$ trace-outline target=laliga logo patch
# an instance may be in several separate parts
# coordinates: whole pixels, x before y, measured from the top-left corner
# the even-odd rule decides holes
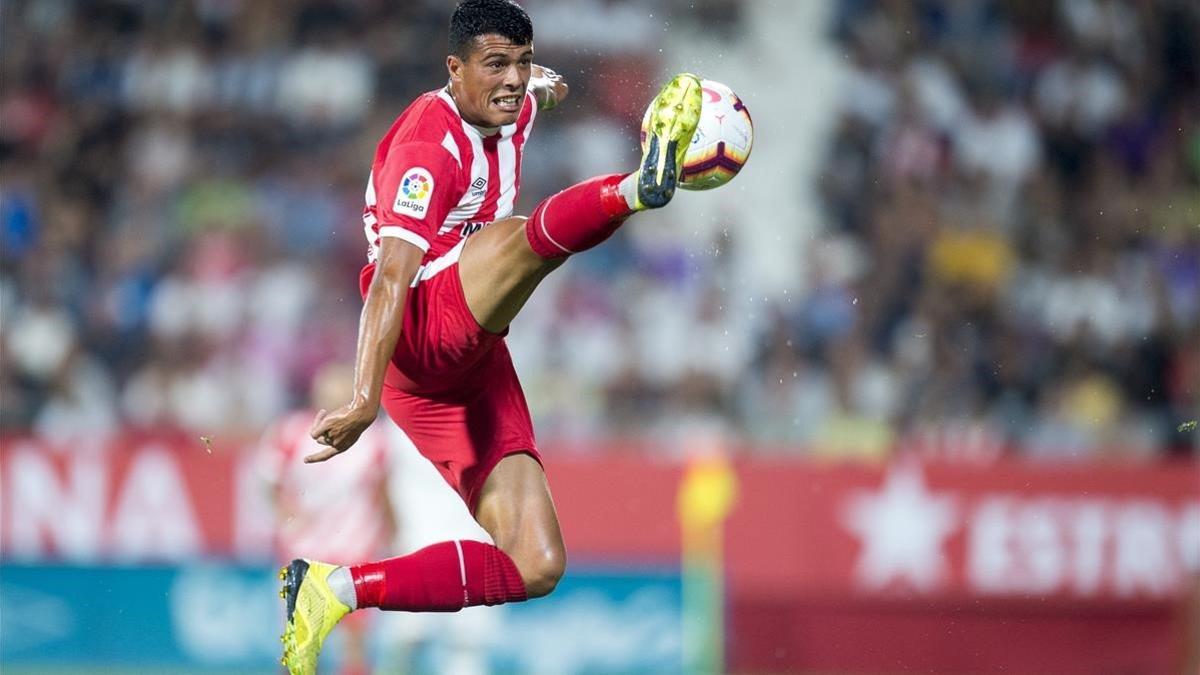
[[[398,214],[410,215],[422,219],[427,211],[434,186],[433,176],[423,167],[414,167],[406,172],[401,180],[393,207],[393,211]]]

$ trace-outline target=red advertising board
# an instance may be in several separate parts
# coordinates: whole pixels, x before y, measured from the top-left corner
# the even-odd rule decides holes
[[[840,596],[962,598],[1162,599],[1177,596],[1190,577],[1200,573],[1200,471],[1194,464],[1154,465],[1032,465],[1008,461],[986,465],[897,463],[886,466],[812,463],[792,460],[747,460],[735,463],[741,489],[727,528],[727,562],[738,593],[773,598]],[[564,459],[551,457],[547,463],[571,551],[585,554],[673,559],[679,551],[679,536],[674,522],[675,490],[682,471],[677,464],[648,462],[643,458]]]
[[[745,458],[734,462],[739,494],[725,531],[732,658],[738,668],[783,671],[807,669],[974,672],[969,663],[996,663],[1012,672],[1171,672],[1184,650],[1182,606],[1200,574],[1200,469],[1195,465],[1033,465],[1009,461],[983,465],[897,461],[887,465],[833,464]],[[271,527],[264,496],[248,455],[236,446],[218,443],[212,451],[196,438],[155,435],[96,441],[92,447],[58,448],[33,439],[6,438],[0,449],[0,556],[10,559],[63,559],[88,562],[175,561],[204,556],[261,557],[269,554]],[[584,454],[543,452],[572,560],[677,563],[680,546],[675,507],[682,465],[620,446]]]
[[[974,464],[897,462],[884,466],[756,459],[736,462],[740,496],[725,529],[731,670],[752,672],[1093,673],[1180,673],[1200,641],[1195,633],[1200,565],[1200,468],[1190,462],[1167,465],[1047,465],[1012,462]],[[569,550],[575,555],[595,554],[627,559],[641,555],[670,559],[679,549],[679,536],[671,522],[681,467],[634,458],[548,461]]]
[[[75,562],[176,562],[203,556],[263,557],[271,550],[270,519],[263,488],[254,475],[252,458],[238,447],[222,447],[215,453],[198,439],[177,435],[131,435],[98,441],[82,446],[64,447],[33,439],[6,438],[0,446],[0,557],[21,560],[63,560]]]

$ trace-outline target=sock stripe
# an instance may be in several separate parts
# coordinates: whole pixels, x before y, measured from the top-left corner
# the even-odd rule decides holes
[[[526,600],[527,596],[525,583],[512,559],[500,549],[489,543],[469,540],[450,540],[437,543],[404,556],[352,566],[349,570],[359,608],[378,607],[386,610],[455,612],[467,606],[492,605]]]
[[[467,582],[464,555],[460,540],[454,540],[457,552],[460,570],[460,576],[463,590],[464,606],[468,606],[470,601]]]
[[[549,233],[545,226],[545,213],[554,197],[553,195],[546,200],[539,214],[539,226],[546,239],[552,243],[564,252],[568,254],[574,254],[575,252],[556,241]]]

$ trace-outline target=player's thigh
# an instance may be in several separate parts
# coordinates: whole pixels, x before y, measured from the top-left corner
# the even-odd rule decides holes
[[[468,238],[459,260],[458,269],[467,306],[478,323],[490,332],[500,332],[510,324],[541,281],[547,274],[560,265],[563,259],[547,260],[536,254],[529,245],[525,232],[525,217],[511,217],[494,222]]]
[[[565,549],[553,500],[542,466],[529,454],[513,454],[502,459],[490,473],[481,491],[474,514],[481,526],[491,534],[496,545],[512,557],[531,592],[548,593],[562,576],[566,562]]]

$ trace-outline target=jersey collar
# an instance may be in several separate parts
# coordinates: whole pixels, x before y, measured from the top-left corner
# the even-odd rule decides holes
[[[485,127],[472,124],[463,119],[454,100],[449,91],[450,87],[448,83],[438,94],[439,98],[443,99],[460,118],[463,123],[463,127],[471,129],[482,138],[493,136],[500,132],[503,127]]]

